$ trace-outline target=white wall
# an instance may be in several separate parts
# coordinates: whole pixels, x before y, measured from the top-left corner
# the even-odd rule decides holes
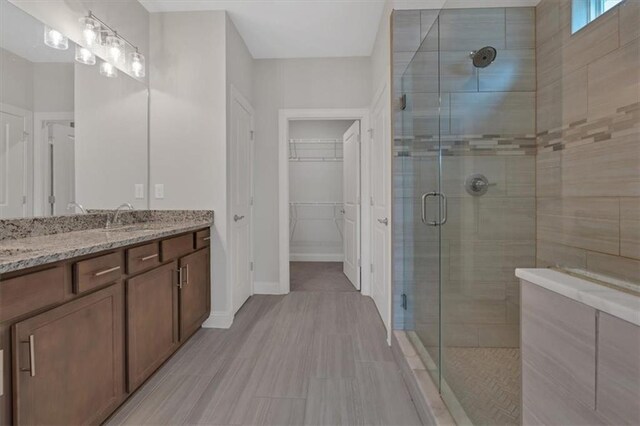
[[[0,74],[3,76],[0,79],[0,102],[30,111],[33,111],[33,63],[4,49],[0,48]]]
[[[74,112],[74,63],[34,63],[33,75],[34,107],[34,112]]]
[[[255,64],[254,97],[254,106],[256,113],[255,172],[254,178],[255,188],[255,238],[254,242],[255,262],[255,281],[274,283],[279,282],[278,225],[279,212],[278,207],[278,115],[280,109],[291,108],[368,108],[371,98],[371,65],[370,58],[351,58],[283,59],[256,60]]]
[[[113,209],[125,202],[129,202],[137,209],[148,209],[148,199],[135,199],[135,184],[146,184],[148,174],[148,140],[147,136],[148,104],[148,90],[144,84],[125,75],[114,79],[105,78],[99,74],[99,67],[75,64],[75,156],[76,178],[76,201],[86,208],[95,209]]]

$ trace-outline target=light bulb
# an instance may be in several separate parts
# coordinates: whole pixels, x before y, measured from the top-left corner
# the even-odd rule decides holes
[[[68,38],[63,35],[58,31],[49,27],[45,26],[44,39],[44,43],[48,46],[60,50],[68,50]]]
[[[100,24],[94,19],[90,17],[82,17],[80,21],[82,28],[82,36],[84,43],[85,47],[91,47],[95,44],[100,44]]]
[[[131,71],[134,76],[138,78],[143,78],[145,75],[145,59],[143,55],[137,52],[133,52],[131,55]]]
[[[106,59],[110,62],[115,65],[122,65],[124,58],[124,42],[120,38],[115,35],[111,35],[106,38]]]
[[[108,62],[105,61],[100,64],[100,74],[106,77],[110,78],[114,78],[118,76],[118,71],[116,67],[112,64]]]
[[[77,44],[76,46],[75,58],[77,62],[88,65],[94,65],[96,62],[96,58],[94,54],[88,49]]]

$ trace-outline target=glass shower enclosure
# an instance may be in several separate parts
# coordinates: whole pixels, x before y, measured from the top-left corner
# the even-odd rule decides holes
[[[514,271],[517,267],[535,267],[535,9],[528,8],[444,9],[437,11],[421,11],[422,26],[429,28],[423,36],[421,45],[403,73],[399,90],[402,107],[396,122],[394,161],[396,227],[394,231],[396,262],[395,282],[402,285],[402,308],[396,318],[408,334],[458,424],[520,424],[519,287]]]

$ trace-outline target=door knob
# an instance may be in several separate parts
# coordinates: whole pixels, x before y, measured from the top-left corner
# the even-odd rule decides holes
[[[386,226],[388,226],[388,218],[384,218],[382,219],[377,219],[379,223],[384,224]]]
[[[234,218],[233,218],[235,222],[237,222],[245,218],[244,214],[243,216],[234,215]]]

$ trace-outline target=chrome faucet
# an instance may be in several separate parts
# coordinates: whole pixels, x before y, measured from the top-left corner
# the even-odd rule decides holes
[[[109,229],[113,226],[116,226],[120,223],[118,222],[121,211],[126,208],[130,210],[134,210],[134,207],[129,203],[124,203],[116,208],[115,212],[113,216],[113,221],[108,218],[107,219],[106,228]]]
[[[86,209],[80,204],[75,202],[71,202],[67,205],[67,209],[69,210],[73,208],[75,213],[75,208],[78,208],[81,212],[82,214],[86,214],[88,213]]]

